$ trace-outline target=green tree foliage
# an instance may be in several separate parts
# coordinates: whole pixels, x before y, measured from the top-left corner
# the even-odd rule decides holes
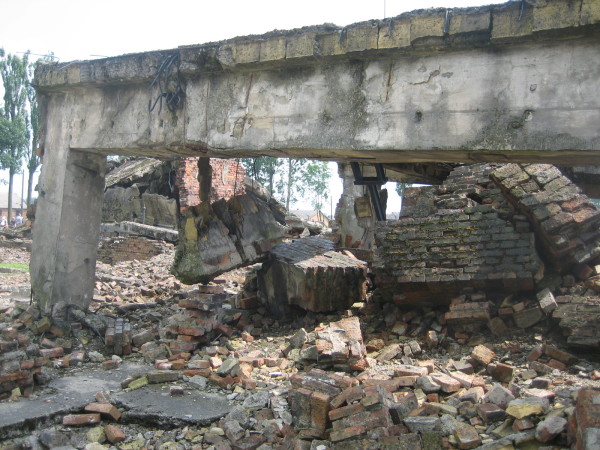
[[[29,124],[30,128],[30,141],[28,146],[24,153],[25,162],[28,171],[27,204],[31,204],[32,200],[33,182],[34,175],[41,162],[40,158],[37,152],[39,145],[39,111],[36,93],[32,83],[34,76],[35,66],[41,61],[50,61],[54,59],[53,53],[48,54],[34,63],[30,63],[27,68],[27,98],[29,106],[30,120]]]
[[[267,188],[272,195],[274,192],[274,188],[275,176],[283,164],[283,160],[278,158],[266,156],[254,158],[243,158],[242,162],[247,174]]]
[[[404,191],[406,187],[410,187],[411,184],[409,183],[396,182],[396,191],[400,198],[404,197],[403,196]]]
[[[257,157],[259,158],[244,158],[242,162],[249,176],[261,183],[285,205],[287,209],[301,198],[309,199],[314,209],[318,210],[322,209],[324,201],[328,198],[328,188],[331,175],[327,163],[323,162],[297,158]]]
[[[3,169],[8,169],[9,173],[8,220],[10,221],[12,213],[13,176],[19,171],[22,163],[23,154],[29,143],[28,125],[29,119],[27,108],[27,92],[28,80],[27,75],[28,53],[20,57],[13,55],[5,55],[3,48],[0,52],[0,74],[2,78],[4,90],[4,103],[0,114],[5,121],[0,131],[6,133],[0,140],[3,144],[0,148],[1,157],[0,162]]]

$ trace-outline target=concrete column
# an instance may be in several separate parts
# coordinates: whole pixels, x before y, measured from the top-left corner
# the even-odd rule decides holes
[[[38,188],[39,194],[33,231],[32,254],[30,268],[33,297],[44,313],[56,316],[58,310],[64,310],[64,305],[76,305],[86,310],[92,300],[95,283],[95,273],[97,250],[102,212],[103,194],[105,184],[106,156],[85,152],[70,150],[64,147],[57,149],[49,149],[47,144]]]
[[[343,191],[340,199],[336,207],[335,218],[339,226],[339,231],[341,238],[340,245],[344,247],[355,247],[363,249],[371,249],[374,244],[374,231],[376,219],[371,203],[367,187],[365,186],[358,186],[354,184],[355,179],[349,164],[342,163],[338,163],[338,175],[342,178],[343,186]],[[366,202],[370,211],[370,215],[364,215],[360,218],[357,210],[357,202]],[[385,189],[379,191],[378,189],[384,212],[386,210],[387,200],[387,192]],[[366,176],[371,176],[375,174],[367,172]],[[367,170],[372,170],[372,168],[367,167]]]

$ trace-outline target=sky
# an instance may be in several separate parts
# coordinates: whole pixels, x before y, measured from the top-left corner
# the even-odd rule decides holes
[[[0,46],[8,53],[32,52],[34,58],[52,52],[60,62],[86,60],[154,50],[175,48],[182,45],[200,44],[253,34],[262,34],[276,29],[284,30],[328,23],[343,26],[362,21],[396,16],[406,11],[434,7],[448,8],[484,5],[495,2],[483,0],[306,0],[299,1],[277,0],[97,0],[0,0],[2,23],[0,27]],[[331,188],[335,204],[342,189],[339,184]],[[398,198],[391,202],[393,212],[399,209]],[[6,173],[0,171],[0,178],[7,179]],[[332,178],[337,180],[337,171],[332,171]],[[6,186],[0,184],[0,191],[6,190]],[[17,185],[22,185],[19,177]]]

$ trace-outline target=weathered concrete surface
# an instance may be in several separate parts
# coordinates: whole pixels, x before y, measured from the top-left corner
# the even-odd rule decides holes
[[[264,154],[387,162],[461,162],[502,159],[590,164],[600,156],[600,132],[594,125],[600,118],[600,96],[595,83],[600,67],[598,52],[600,13],[597,2],[560,0],[551,2],[514,3],[477,8],[424,10],[390,19],[353,24],[345,28],[318,27],[169,50],[70,64],[41,65],[35,78],[43,103],[51,104],[51,114],[70,126],[71,148],[110,153],[163,156],[208,154],[232,157]],[[170,55],[177,59],[170,76],[181,75],[186,99],[181,109],[148,112],[148,101],[154,101],[159,91],[147,91],[159,67]]]
[[[88,370],[77,375],[57,378],[48,384],[49,392],[32,399],[15,402],[8,402],[0,403],[0,437],[11,437],[11,430],[18,434],[23,432],[22,428],[29,424],[33,425],[39,421],[50,420],[56,415],[81,410],[87,404],[94,401],[94,395],[98,392],[120,389],[120,382],[136,372],[145,369],[141,366],[136,364],[124,363],[119,370],[111,371]]]
[[[196,389],[189,389],[184,397],[171,397],[163,389],[163,385],[158,384],[127,392],[121,391],[121,382],[133,374],[149,370],[147,366],[125,362],[118,370],[108,371],[87,369],[76,375],[57,378],[48,384],[49,391],[33,399],[0,403],[0,438],[22,435],[26,426],[33,426],[37,423],[52,420],[53,416],[82,411],[85,406],[93,401],[97,392],[113,392],[112,396],[118,405],[126,409],[121,421],[137,421],[174,424],[179,422],[204,424],[222,417],[230,411],[229,401],[223,396],[201,392]]]
[[[78,150],[94,153],[169,157],[178,156],[213,156],[230,157],[266,155],[389,163],[499,161],[542,162],[569,165],[600,164],[600,90],[596,89],[599,71],[600,7],[596,0],[512,2],[478,8],[423,10],[380,21],[363,22],[345,27],[322,26],[168,50],[83,62],[39,65],[35,79],[42,118],[44,161],[36,226],[45,232],[34,232],[34,248],[31,268],[34,297],[44,306],[61,301],[87,306],[92,294],[98,219],[93,212],[102,196],[78,183],[79,200],[63,196],[65,167],[76,166],[67,158]],[[159,92],[158,86],[148,87],[158,74],[163,80],[181,80],[175,92]],[[169,107],[163,102],[151,112],[147,105],[175,93],[183,102]],[[100,182],[102,170],[94,170]]]
[[[150,385],[142,388],[127,392],[119,392],[113,396],[118,405],[127,409],[123,416],[123,421],[142,421],[146,423],[154,423],[160,425],[167,424],[170,428],[179,423],[182,424],[189,423],[206,425],[227,414],[232,407],[225,396],[201,392],[197,390],[187,390],[185,396],[171,397],[162,385]]]
[[[233,197],[228,201],[220,200],[211,204],[207,202],[187,209],[180,226],[180,237],[172,272],[181,280],[186,283],[206,282],[218,275],[241,265],[255,262],[266,256],[266,252],[275,244],[281,241],[285,234],[286,229],[276,221],[267,203],[247,194]]]
[[[59,302],[78,305],[87,309],[93,295],[97,246],[99,238],[106,157],[102,155],[69,150],[62,140],[67,137],[50,133],[46,138],[46,152],[61,154],[55,158],[44,158],[44,168],[39,181],[39,198],[36,211],[36,221],[34,225],[34,239],[32,243],[32,257],[30,265],[32,290],[35,297],[44,313],[51,313],[52,307]]]

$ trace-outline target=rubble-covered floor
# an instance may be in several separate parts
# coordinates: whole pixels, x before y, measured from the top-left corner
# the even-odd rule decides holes
[[[524,330],[511,330],[507,336],[494,336],[487,328],[474,332],[453,332],[444,325],[444,310],[401,310],[393,304],[363,303],[337,314],[306,314],[289,323],[278,323],[261,310],[231,308],[227,304],[256,306],[244,292],[256,266],[223,274],[206,291],[223,292],[218,321],[212,321],[211,339],[191,354],[172,355],[159,343],[173,328],[173,318],[185,314],[190,302],[216,299],[196,294],[199,286],[184,286],[167,272],[174,256],[167,252],[148,261],[121,262],[112,266],[98,263],[97,290],[91,310],[69,336],[55,329],[37,333],[35,318],[27,322],[28,297],[22,294],[29,275],[22,272],[0,273],[0,340],[4,347],[19,342],[15,349],[2,348],[0,363],[6,368],[19,350],[27,354],[17,373],[25,372],[27,361],[34,361],[36,386],[26,384],[2,403],[20,405],[50,394],[69,396],[69,387],[51,388],[48,383],[91,370],[123,377],[120,385],[91,395],[87,406],[0,431],[0,448],[53,448],[57,447],[142,449],[228,448],[292,448],[296,449],[357,448],[511,448],[568,447],[568,418],[576,413],[576,399],[582,388],[600,388],[600,365],[596,354],[571,354],[552,317]],[[143,406],[132,407],[122,397],[136,391],[171,404],[196,395],[212,395],[228,403],[226,416],[208,422],[177,414],[158,417],[155,411],[144,411]],[[110,354],[95,325],[99,316],[120,318],[131,325],[131,354],[121,357]],[[366,358],[350,361],[357,336],[342,340],[342,349],[328,349],[328,334],[338,334],[342,323],[355,324],[358,317]],[[0,261],[26,264],[29,257],[24,240],[22,245],[0,243]],[[572,288],[577,296],[591,294],[580,285]],[[143,367],[133,373],[124,370],[130,363]],[[586,436],[591,443],[598,435]],[[358,330],[347,329],[348,337]],[[188,340],[194,343],[193,329]]]

